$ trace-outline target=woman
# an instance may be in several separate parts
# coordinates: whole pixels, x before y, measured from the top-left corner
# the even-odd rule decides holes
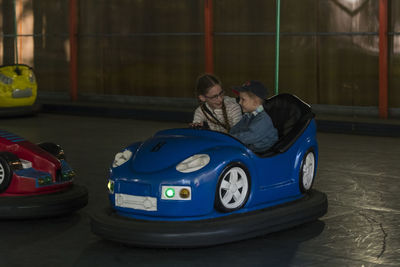
[[[204,74],[197,79],[196,88],[196,92],[201,103],[199,107],[195,111],[192,126],[203,126],[207,125],[212,130],[228,133],[232,127],[242,118],[242,113],[241,108],[234,98],[224,95],[220,80],[216,77],[210,74]]]

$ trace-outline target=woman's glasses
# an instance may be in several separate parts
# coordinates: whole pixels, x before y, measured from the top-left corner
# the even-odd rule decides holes
[[[223,91],[225,90],[221,90],[221,92],[215,95],[211,96],[205,96],[206,98],[212,100],[216,100],[220,97],[223,97],[225,92]]]

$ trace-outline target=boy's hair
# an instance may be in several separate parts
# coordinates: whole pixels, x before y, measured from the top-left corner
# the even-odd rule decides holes
[[[210,88],[216,85],[221,85],[221,81],[215,76],[211,74],[203,74],[197,78],[196,87],[196,91],[197,95],[203,95],[207,94]]]

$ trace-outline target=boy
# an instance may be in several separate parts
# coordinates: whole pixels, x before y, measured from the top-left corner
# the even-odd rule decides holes
[[[267,90],[261,82],[255,81],[248,81],[240,87],[233,88],[233,91],[240,96],[240,104],[244,113],[245,113],[240,121],[232,127],[229,133],[233,136],[238,139],[255,152],[261,152],[266,150],[272,146],[278,139],[278,133],[272,122],[272,121],[268,114],[264,111],[263,104],[267,94]]]

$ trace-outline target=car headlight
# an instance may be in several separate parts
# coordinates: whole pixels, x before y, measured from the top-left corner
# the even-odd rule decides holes
[[[7,76],[2,73],[0,73],[0,81],[5,84],[8,85],[12,84],[13,83],[13,79]]]
[[[32,162],[28,161],[29,160],[20,159],[21,164],[23,169],[27,169],[32,168]]]
[[[133,153],[129,150],[125,150],[122,152],[120,152],[116,154],[114,161],[112,165],[113,168],[120,166],[126,162],[131,158],[132,154]]]
[[[35,83],[36,81],[36,79],[34,74],[31,70],[29,73],[29,80],[31,83]]]
[[[113,180],[109,180],[107,186],[108,189],[110,194],[114,194],[114,186],[115,182]]]
[[[209,163],[210,159],[209,155],[205,154],[196,154],[186,159],[180,163],[176,166],[176,170],[183,173],[188,173],[196,171],[204,167]]]

